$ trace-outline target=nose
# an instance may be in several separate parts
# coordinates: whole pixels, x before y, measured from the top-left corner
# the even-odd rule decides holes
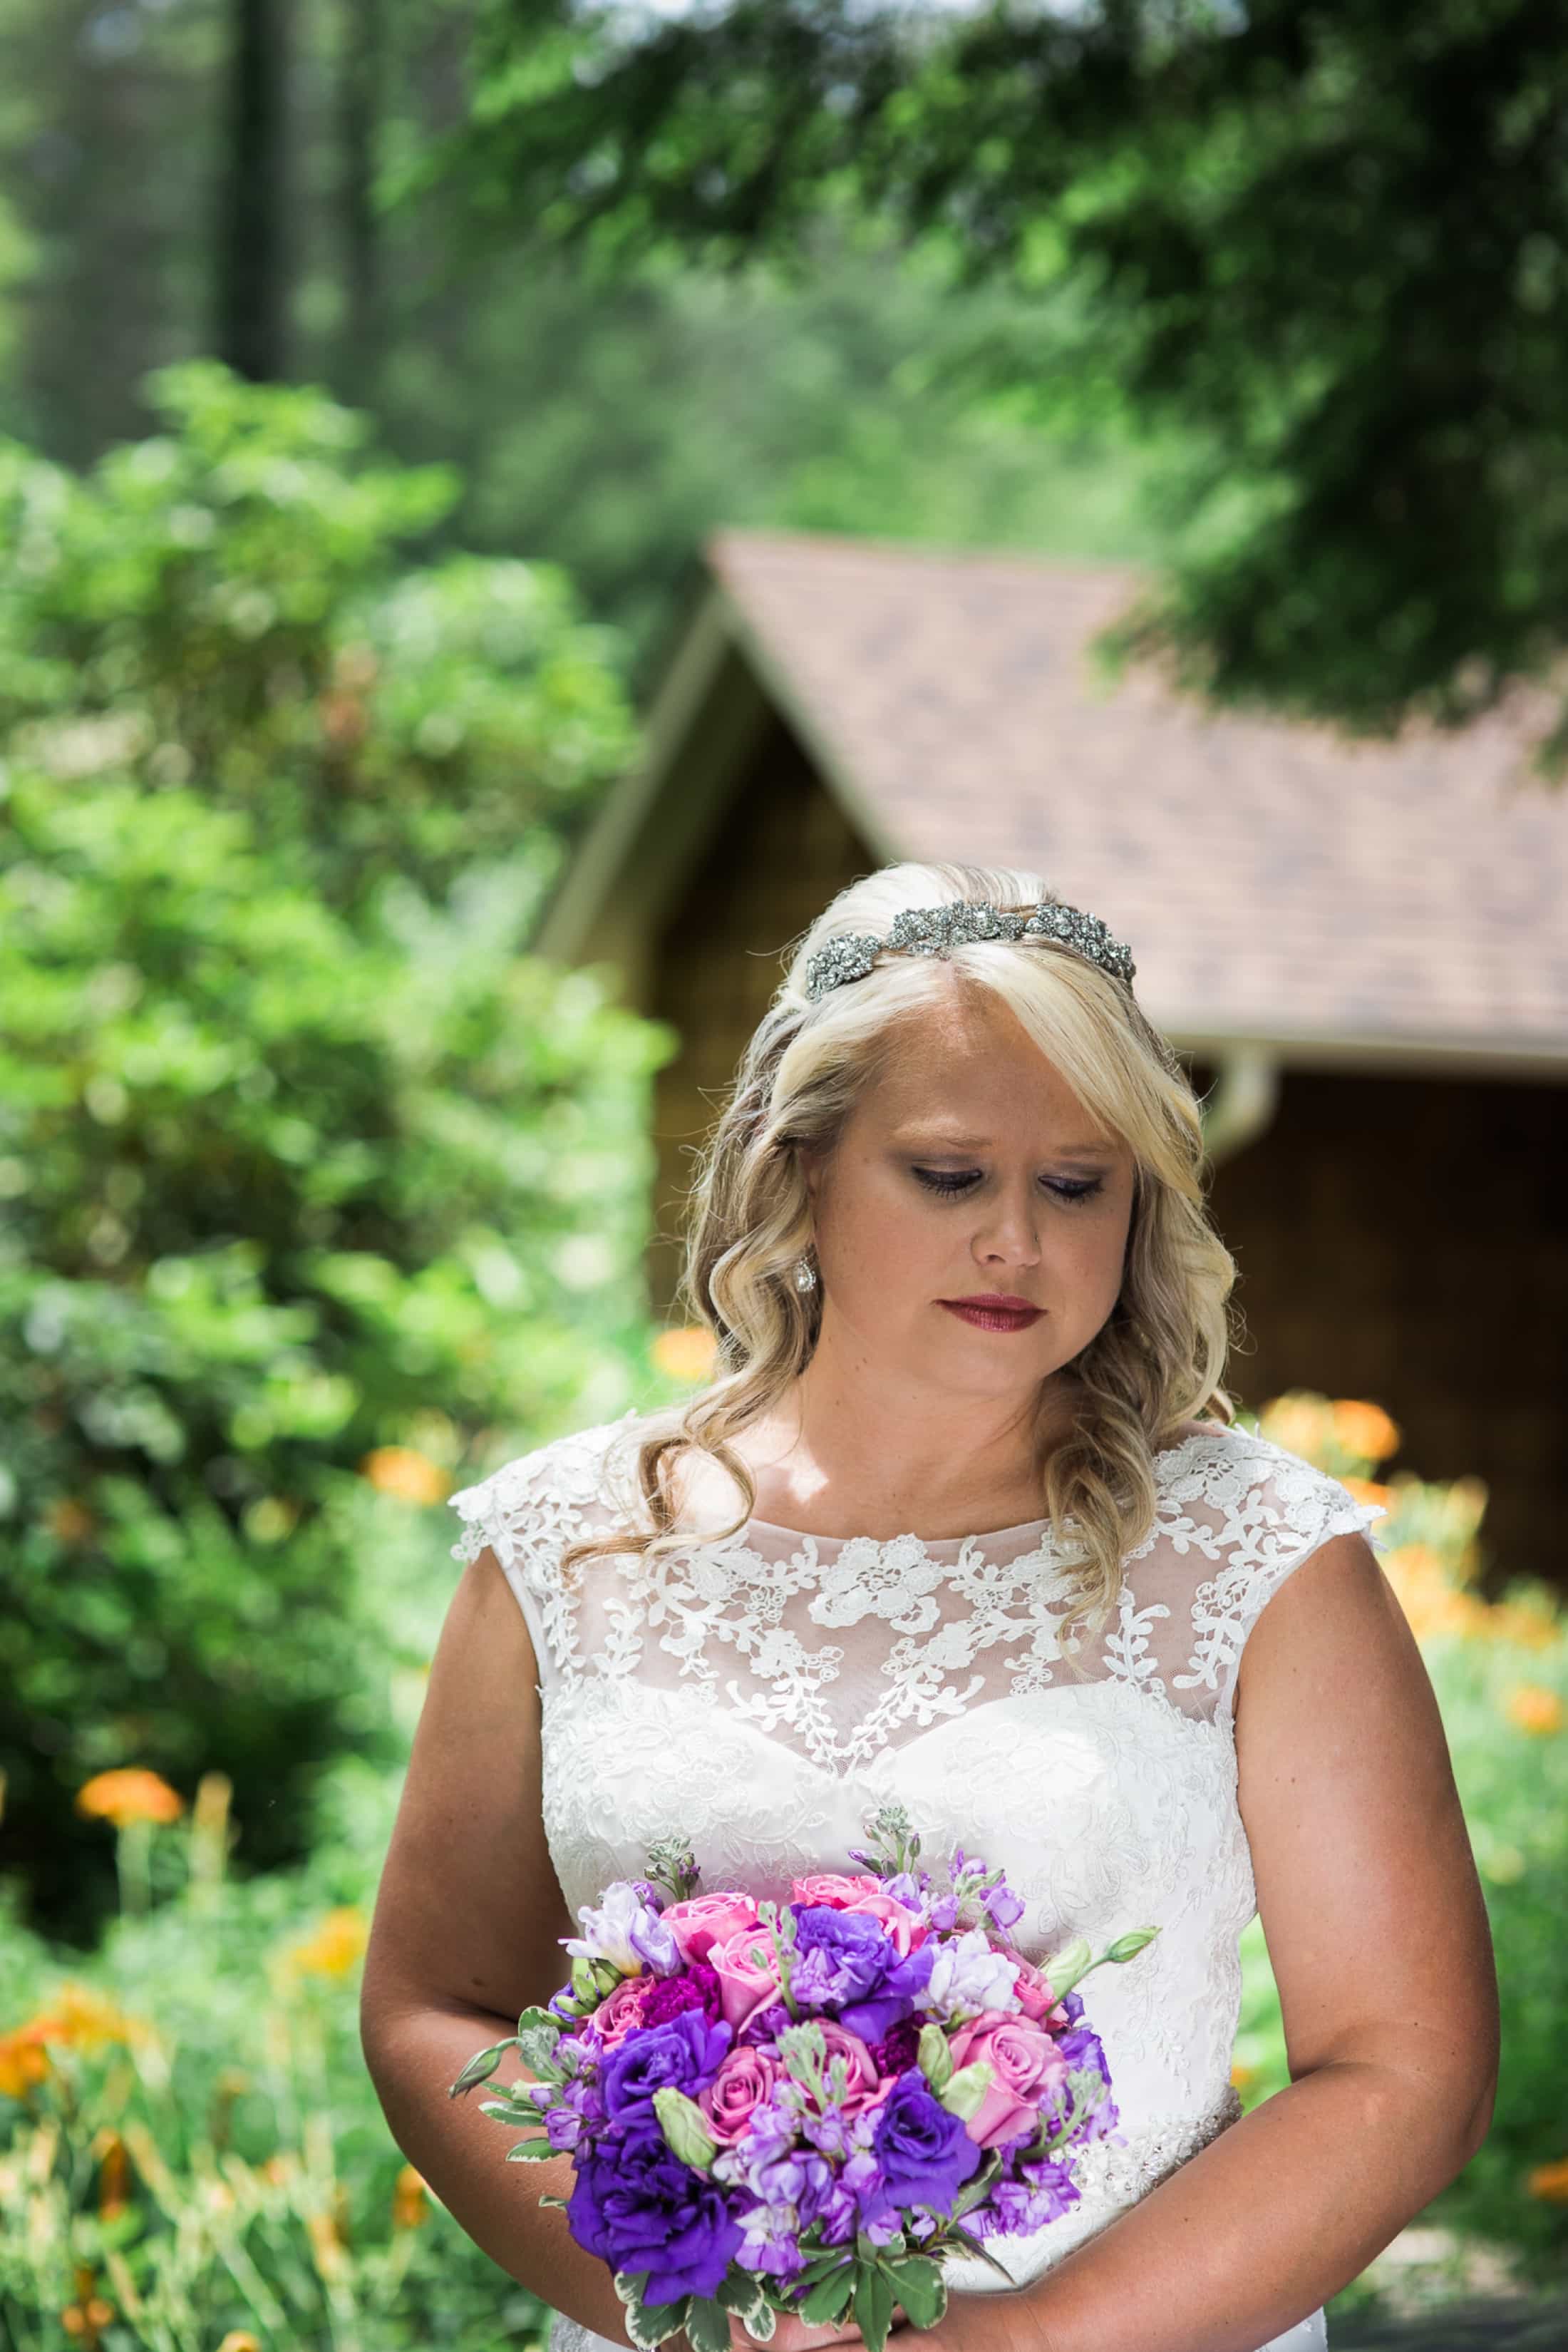
[[[1030,1195],[1009,1193],[995,1205],[993,1212],[976,1231],[972,1251],[982,1265],[1029,1266],[1039,1264],[1040,1254],[1036,1220],[1036,1204]]]

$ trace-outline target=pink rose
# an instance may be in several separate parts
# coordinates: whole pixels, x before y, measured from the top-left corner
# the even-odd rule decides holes
[[[591,2022],[607,2048],[614,2048],[632,2032],[642,2024],[645,2000],[655,1981],[651,1976],[622,1979],[593,2013]]]
[[[755,2011],[780,1999],[780,1979],[772,1939],[767,1928],[743,1927],[710,1947],[706,1958],[719,1979],[722,2017],[738,2032]]]
[[[974,2063],[988,2061],[993,2068],[993,2080],[977,2114],[966,2125],[967,2135],[983,2147],[999,2147],[1034,2123],[1039,2107],[1048,2103],[1069,2072],[1069,2062],[1042,2026],[1030,2018],[987,2010],[949,2036],[954,2070]]]
[[[706,1959],[713,1944],[760,1924],[750,1896],[737,1890],[718,1890],[671,1904],[660,1914],[664,1924],[670,1928],[684,1960]]]
[[[876,1890],[841,1906],[849,1914],[873,1916],[883,1925],[900,1955],[904,1956],[925,1942],[929,1932],[928,1925],[895,1896],[890,1895],[879,1886]]]
[[[871,1874],[821,1873],[794,1879],[791,1893],[794,1901],[874,1917],[885,1926],[901,1957],[925,1940],[929,1929],[918,1915],[885,1890],[883,1881]]]
[[[1033,2020],[1043,2020],[1060,2006],[1049,1982],[1035,1965],[1015,1951],[1008,1948],[1006,1956],[1017,1964],[1019,1973],[1016,1990],[1023,2014]]]
[[[712,2083],[698,2094],[697,2104],[704,2115],[712,2138],[722,2146],[735,2146],[748,2131],[755,2109],[768,2099],[781,2071],[777,2061],[765,2051],[749,2046],[731,2051],[723,2061]]]
[[[837,2056],[846,2062],[847,2088],[842,2111],[850,2116],[880,2104],[893,2086],[897,2075],[881,2076],[870,2050],[863,2041],[834,2020],[818,2020],[825,2042],[824,2074]]]
[[[806,1905],[844,1908],[852,1907],[865,1895],[881,1893],[882,1882],[874,1876],[864,1874],[819,1873],[795,1878],[791,1884],[791,1899]]]

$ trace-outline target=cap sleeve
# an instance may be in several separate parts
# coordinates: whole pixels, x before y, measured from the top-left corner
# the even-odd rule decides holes
[[[1176,1677],[1178,1687],[1204,1686],[1213,1692],[1216,1718],[1232,1724],[1240,1661],[1247,1641],[1268,1602],[1294,1571],[1325,1543],[1339,1535],[1363,1533],[1380,1549],[1386,1546],[1371,1532],[1387,1507],[1355,1497],[1343,1483],[1296,1454],[1253,1435],[1205,1499],[1222,1526],[1219,1542],[1203,1548],[1219,1561],[1214,1576],[1197,1586],[1194,1596],[1192,1674]]]
[[[608,1454],[626,1424],[622,1421],[562,1437],[516,1459],[447,1499],[463,1524],[458,1539],[451,1548],[454,1559],[472,1563],[486,1547],[492,1550],[522,1611],[535,1651],[542,1690],[579,1678],[583,1670],[580,1634],[580,1578],[562,1567],[562,1556],[572,1544],[601,1530],[615,1515],[608,1507]]]

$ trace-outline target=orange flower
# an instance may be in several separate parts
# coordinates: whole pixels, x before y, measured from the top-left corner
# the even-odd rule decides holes
[[[1332,1405],[1331,1417],[1334,1437],[1347,1452],[1371,1462],[1381,1462],[1396,1452],[1401,1442],[1401,1432],[1387,1413],[1376,1404],[1360,1401],[1340,1400]]]
[[[668,1329],[656,1336],[649,1350],[655,1368],[669,1377],[696,1383],[711,1376],[716,1358],[716,1343],[712,1333],[699,1325]]]
[[[413,2167],[405,2164],[397,2175],[392,2198],[392,2225],[394,2230],[420,2227],[428,2219],[429,2213],[425,2182]]]
[[[101,1772],[91,1779],[77,1792],[76,1810],[86,1816],[108,1818],[120,1830],[136,1822],[172,1822],[184,1811],[184,1800],[154,1771],[135,1767]]]
[[[1568,2203],[1568,2157],[1534,2168],[1527,2177],[1527,2191],[1531,2197],[1547,2201]]]
[[[235,2329],[226,2333],[218,2348],[218,2352],[261,2352],[261,2347],[256,2336],[248,2330]]]
[[[1239,2060],[1232,2063],[1229,2079],[1233,2086],[1243,2093],[1256,2078],[1258,2070]]]
[[[360,1461],[360,1472],[378,1491],[423,1507],[445,1500],[453,1484],[448,1475],[428,1457],[409,1446],[389,1445],[372,1450]]]
[[[1536,1735],[1551,1734],[1562,1730],[1564,1720],[1563,1703],[1556,1692],[1542,1685],[1521,1684],[1512,1686],[1504,1696],[1502,1703],[1505,1714],[1521,1730]]]
[[[362,1912],[355,1906],[339,1906],[327,1914],[312,1936],[287,1950],[283,1961],[285,1973],[345,1977],[364,1953],[368,1940],[368,1924]]]
[[[0,2094],[20,2101],[28,2090],[44,2081],[51,2069],[47,2043],[58,2036],[55,2021],[41,2018],[0,2037]]]

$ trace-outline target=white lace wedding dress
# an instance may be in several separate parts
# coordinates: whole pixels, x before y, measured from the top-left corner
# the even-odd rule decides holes
[[[732,1538],[693,1540],[649,1570],[632,1554],[590,1561],[575,1585],[558,1568],[566,1543],[623,1517],[629,1468],[645,1427],[632,1416],[543,1445],[451,1498],[465,1525],[455,1558],[492,1548],[525,1614],[539,1665],[545,1827],[562,1891],[574,1913],[613,1878],[642,1874],[649,1842],[678,1832],[691,1840],[707,1886],[776,1892],[791,1873],[848,1867],[870,1811],[896,1795],[936,1856],[956,1843],[1005,1869],[1028,1907],[1013,1935],[1038,1961],[1080,1934],[1098,1951],[1128,1929],[1156,1925],[1161,1932],[1131,1963],[1097,1968],[1082,1986],[1086,2019],[1102,2038],[1120,2116],[1118,2134],[1084,2150],[1074,2169],[1082,2200],[1036,2235],[992,2242],[1020,2285],[1093,2235],[1240,2116],[1230,2074],[1241,1987],[1237,1937],[1257,1911],[1249,1851],[1238,1807],[1233,1711],[1238,1663],[1250,1628],[1281,1581],[1324,1540],[1382,1516],[1301,1458],[1249,1432],[1209,1424],[1156,1457],[1158,1511],[1153,1533],[1125,1561],[1119,1609],[1075,1680],[1056,1640],[1071,1586],[1046,1520],[946,1540],[811,1538],[755,1518]],[[1321,2352],[1328,2338],[1321,2308],[1271,2339],[1262,2352]],[[601,2352],[610,2340],[558,2317],[555,2352]],[[972,2257],[948,2270],[954,2290],[985,2292],[1000,2283]]]

